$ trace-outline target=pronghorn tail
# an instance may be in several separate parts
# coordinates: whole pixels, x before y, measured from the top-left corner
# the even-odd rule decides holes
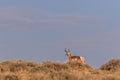
[[[81,56],[80,56],[82,63],[85,64],[85,58]]]

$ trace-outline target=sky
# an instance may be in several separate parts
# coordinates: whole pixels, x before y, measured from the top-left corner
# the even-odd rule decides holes
[[[52,61],[57,61],[64,62],[68,59],[66,58],[64,50],[66,49],[70,49],[72,53],[72,55],[83,56],[85,57],[86,63],[92,66],[98,67],[105,63],[109,60],[113,58],[119,58],[120,54],[120,4],[119,6],[120,0],[0,0],[0,56],[1,54],[0,60],[3,61],[3,60],[18,59],[34,61],[40,62],[49,60]]]

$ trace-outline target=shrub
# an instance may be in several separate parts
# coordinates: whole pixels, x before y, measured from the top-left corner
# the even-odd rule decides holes
[[[109,61],[101,66],[100,69],[110,71],[115,71],[120,69],[120,59],[113,59]]]
[[[25,71],[30,71],[32,67],[33,69],[36,65],[37,67],[37,63],[32,62],[28,62],[20,60],[8,60],[10,61],[5,61],[0,63],[0,72],[9,72],[7,71],[12,72]]]

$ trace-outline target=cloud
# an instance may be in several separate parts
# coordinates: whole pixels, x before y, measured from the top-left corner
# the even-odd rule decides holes
[[[25,9],[25,8],[23,9],[11,7],[0,7],[0,29],[15,29],[20,28],[18,29],[23,28],[23,29],[26,28],[43,27],[55,27],[70,26],[80,26],[82,22],[93,21],[97,19],[98,17],[94,15],[89,15],[73,14],[58,14],[52,13],[45,11],[37,9]]]

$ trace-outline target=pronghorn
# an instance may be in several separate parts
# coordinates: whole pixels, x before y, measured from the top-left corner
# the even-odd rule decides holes
[[[71,52],[68,48],[68,50],[65,49],[66,54],[65,54],[68,58],[70,62],[73,61],[81,63],[83,63],[84,65],[85,61],[84,57],[80,56],[73,56],[72,57]]]

